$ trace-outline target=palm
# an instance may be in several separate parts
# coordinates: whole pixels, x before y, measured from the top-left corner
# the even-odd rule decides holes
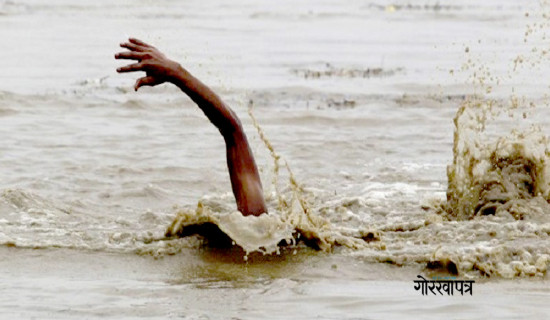
[[[128,42],[121,44],[121,47],[128,49],[130,51],[120,52],[115,55],[115,59],[125,59],[134,60],[138,62],[118,68],[117,71],[121,73],[128,72],[145,71],[147,76],[137,79],[134,87],[136,91],[142,86],[155,86],[171,80],[177,71],[179,64],[166,58],[158,49],[137,39],[130,38]]]

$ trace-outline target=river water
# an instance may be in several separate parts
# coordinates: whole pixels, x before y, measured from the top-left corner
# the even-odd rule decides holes
[[[550,71],[549,48],[550,5],[543,2],[492,1],[298,1],[78,1],[0,0],[0,163],[0,314],[4,319],[140,318],[235,319],[280,318],[363,319],[439,318],[452,315],[459,319],[506,318],[545,318],[549,295],[547,270],[550,263],[550,160],[548,155]],[[118,44],[130,36],[152,43],[217,91],[241,118],[260,170],[270,212],[267,216],[242,218],[236,209],[226,169],[223,138],[189,99],[169,85],[132,91],[136,74],[116,75]],[[441,276],[475,281],[473,295],[423,296],[412,287],[419,274],[427,278]],[[232,249],[209,248],[199,236],[165,237],[167,229],[174,233],[203,221],[213,223],[235,241]],[[291,245],[277,246],[282,239]]]

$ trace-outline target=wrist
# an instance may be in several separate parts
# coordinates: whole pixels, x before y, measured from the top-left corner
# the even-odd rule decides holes
[[[173,70],[173,72],[170,77],[172,83],[181,88],[187,87],[187,85],[192,77],[190,73],[178,63],[175,63],[176,65]]]

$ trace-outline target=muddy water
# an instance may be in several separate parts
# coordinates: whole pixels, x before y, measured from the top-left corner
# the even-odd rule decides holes
[[[416,314],[434,318],[460,311],[465,318],[497,317],[542,317],[548,297],[546,272],[550,262],[547,162],[548,108],[546,9],[537,3],[459,1],[451,3],[364,2],[213,2],[78,2],[0,1],[0,34],[6,49],[0,55],[0,182],[0,233],[2,276],[0,314],[10,318],[178,318],[280,318],[288,316],[338,318],[401,318]],[[219,92],[241,117],[259,165],[271,216],[247,219],[236,214],[223,153],[223,139],[188,99],[169,85],[133,93],[133,75],[115,75],[117,44],[130,34],[156,44]],[[412,287],[417,274],[442,274],[477,280],[473,297],[422,297]],[[198,236],[166,238],[165,231],[206,221],[218,225],[238,246],[222,250],[208,248]],[[279,248],[281,240],[292,245]]]

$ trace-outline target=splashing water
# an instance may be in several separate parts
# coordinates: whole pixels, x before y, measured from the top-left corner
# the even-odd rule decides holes
[[[319,190],[309,190],[297,182],[288,164],[277,153],[256,121],[249,103],[249,115],[273,161],[273,192],[265,197],[271,210],[268,215],[244,217],[227,204],[232,203],[231,196],[204,197],[195,209],[181,210],[165,234],[170,237],[199,233],[209,239],[240,246],[246,253],[259,252],[266,254],[280,253],[280,245],[294,246],[301,240],[313,247],[328,251],[338,245],[351,249],[351,255],[367,262],[381,262],[399,265],[417,265],[429,269],[438,269],[468,277],[497,276],[508,278],[527,276],[543,276],[547,271],[550,260],[550,177],[548,139],[539,125],[532,121],[537,109],[548,104],[548,97],[533,96],[527,86],[515,86],[525,80],[544,76],[548,50],[531,48],[512,57],[509,71],[490,68],[489,57],[474,59],[475,49],[467,47],[468,62],[463,65],[462,72],[469,72],[473,91],[459,107],[454,119],[453,159],[447,170],[448,177],[447,200],[433,205],[432,210],[373,216],[363,198],[328,200],[321,195]],[[524,43],[533,43],[536,47],[545,41],[549,15],[540,11],[543,22],[539,21],[527,26]],[[345,215],[350,223],[335,223],[331,218]],[[279,182],[281,168],[287,171],[289,181]],[[356,206],[359,214],[346,211],[347,206]]]
[[[476,136],[468,136],[467,124],[477,117],[466,104],[461,107],[455,118],[456,129],[455,134],[453,164],[448,167],[448,171],[447,210],[452,217],[460,220],[471,219],[477,215],[484,215],[501,214],[504,210],[511,214],[517,219],[522,219],[530,212],[548,211],[547,204],[549,197],[550,184],[548,162],[548,138],[537,129],[529,132],[513,132],[508,136],[498,138],[493,142],[479,141]]]
[[[549,26],[547,5],[543,2],[541,16],[542,20],[527,25],[524,42],[534,41],[533,49],[512,58],[511,69],[504,72],[497,70],[493,71],[484,63],[474,63],[471,57],[463,67],[464,71],[474,70],[470,77],[473,87],[474,94],[459,107],[454,119],[455,127],[453,149],[453,162],[448,168],[447,210],[451,217],[459,220],[470,219],[477,215],[492,215],[507,212],[517,219],[523,219],[530,214],[550,212],[547,203],[549,199],[549,160],[548,139],[539,125],[528,119],[528,115],[541,105],[548,106],[548,96],[538,97],[524,88],[516,88],[513,82],[544,75],[548,51],[537,48],[537,44],[543,44],[546,37],[545,31]],[[503,114],[508,115],[512,122],[510,134],[502,136],[503,121],[497,118]],[[505,90],[499,94],[497,90],[499,86]],[[490,132],[490,124],[497,133]],[[530,128],[520,128],[530,125]],[[527,92],[521,94],[522,89]]]
[[[447,201],[441,205],[442,209],[439,213],[446,220],[453,223],[459,222],[461,236],[455,238],[473,243],[460,248],[444,245],[435,251],[428,265],[451,266],[459,273],[507,277],[543,275],[547,270],[550,252],[548,248],[550,217],[550,153],[548,147],[549,140],[538,123],[528,117],[544,106],[548,106],[548,96],[540,97],[533,94],[526,85],[516,89],[515,80],[519,83],[539,76],[543,79],[547,67],[548,50],[541,50],[536,47],[545,41],[548,24],[547,4],[542,3],[541,20],[527,26],[523,43],[534,42],[533,48],[511,59],[510,70],[501,71],[488,68],[488,59],[479,58],[476,63],[471,57],[461,70],[471,72],[470,79],[473,85],[473,92],[459,108],[454,119],[453,162],[447,168],[448,182]],[[467,226],[475,230],[469,231],[462,227]],[[511,129],[508,134],[501,134],[507,129]],[[465,51],[471,56],[469,47]]]
[[[266,199],[271,207],[277,209],[259,216],[243,216],[240,212],[231,210],[227,205],[227,199],[222,200],[210,198],[202,199],[195,210],[180,211],[172,224],[166,232],[166,237],[183,236],[196,233],[201,234],[216,245],[231,244],[238,244],[247,254],[258,251],[265,254],[280,253],[279,246],[284,245],[296,246],[297,241],[303,240],[308,246],[325,251],[329,251],[335,246],[343,246],[354,249],[364,248],[379,240],[379,234],[371,231],[345,230],[334,225],[328,220],[319,215],[312,205],[320,201],[308,200],[308,193],[297,181],[290,167],[275,150],[253,115],[253,104],[250,100],[248,112],[261,139],[273,159],[273,184],[275,191]],[[282,161],[288,173],[288,186],[285,193],[280,189],[279,174]]]

